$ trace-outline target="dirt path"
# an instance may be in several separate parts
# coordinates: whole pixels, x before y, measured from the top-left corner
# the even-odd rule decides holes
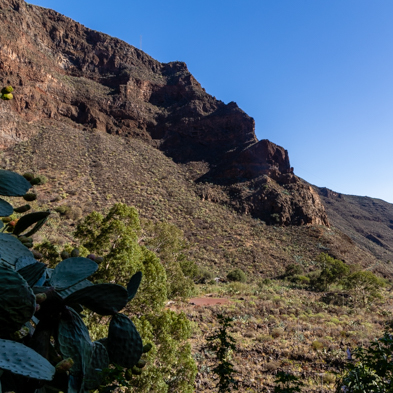
[[[189,304],[194,305],[201,306],[205,306],[220,305],[229,303],[232,300],[225,298],[221,298],[201,297],[196,297],[198,298],[193,298],[189,299]]]

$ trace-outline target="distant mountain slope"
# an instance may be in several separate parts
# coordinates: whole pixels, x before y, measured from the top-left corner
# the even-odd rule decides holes
[[[0,0],[0,20],[3,28],[0,37],[0,83],[15,85],[15,100],[4,108],[2,133],[0,137],[0,146],[11,147],[15,142],[29,139],[48,119],[76,124],[88,130],[112,134],[125,139],[139,139],[163,152],[177,163],[199,168],[192,180],[200,182],[220,185],[231,201],[231,205],[240,212],[246,212],[267,222],[289,225],[318,224],[328,225],[326,214],[317,194],[292,172],[287,150],[267,140],[257,141],[254,130],[254,120],[233,102],[226,104],[207,93],[189,72],[184,62],[160,63],[143,52],[120,40],[90,29],[54,11],[28,4],[21,0]]]
[[[393,205],[382,200],[374,198],[340,194],[325,188],[316,188],[325,206],[331,224],[345,233],[364,249],[368,250],[372,253],[379,259],[384,262],[391,261],[393,266]]]

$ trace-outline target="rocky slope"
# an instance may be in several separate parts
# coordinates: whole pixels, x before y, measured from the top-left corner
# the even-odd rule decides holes
[[[390,265],[393,260],[393,205],[382,200],[374,198],[346,195],[332,191],[326,188],[316,188],[322,200],[331,223],[349,236],[364,249],[369,251],[381,261],[386,262]],[[393,271],[393,266],[388,268]]]
[[[50,120],[72,123],[83,128],[116,135],[128,139],[139,139],[158,149],[177,163],[188,165],[190,173],[195,166],[204,170],[192,173],[194,182],[218,184],[230,199],[230,204],[240,212],[248,213],[269,223],[290,224],[328,224],[327,216],[317,194],[292,172],[287,151],[267,140],[257,141],[254,130],[254,121],[233,102],[225,104],[209,95],[189,72],[186,65],[180,62],[162,64],[141,51],[120,40],[89,29],[54,11],[30,5],[21,0],[0,0],[2,31],[0,42],[0,82],[16,86],[15,101],[3,113],[1,136],[0,143],[3,147],[11,147],[14,143],[28,139]]]

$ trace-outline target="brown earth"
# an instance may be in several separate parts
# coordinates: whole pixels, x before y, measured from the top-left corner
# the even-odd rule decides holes
[[[198,298],[191,298],[189,299],[189,303],[190,305],[199,306],[207,306],[220,305],[225,304],[230,302],[230,299],[224,298],[201,297],[196,297]]]

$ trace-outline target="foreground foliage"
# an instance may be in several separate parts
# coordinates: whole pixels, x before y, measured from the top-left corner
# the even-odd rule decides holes
[[[175,287],[174,281],[180,273],[174,274],[168,284],[167,273],[172,274],[173,260],[171,253],[171,247],[161,245],[161,254],[168,254],[164,257],[168,265],[163,265],[155,253],[146,246],[141,244],[144,236],[136,209],[120,203],[113,206],[105,216],[97,212],[93,212],[80,222],[74,236],[81,241],[83,246],[91,252],[104,256],[104,260],[94,277],[94,282],[109,281],[114,280],[121,283],[125,282],[128,275],[140,270],[144,278],[141,283],[140,290],[133,301],[126,309],[126,313],[131,313],[140,317],[134,322],[144,341],[152,344],[152,349],[147,356],[147,364],[142,374],[134,377],[129,385],[129,391],[148,392],[167,392],[172,391],[193,392],[196,372],[196,366],[191,354],[191,347],[187,341],[191,334],[191,328],[190,323],[184,313],[179,314],[164,308],[168,298],[168,291]],[[91,313],[87,316],[87,323],[94,338],[100,338],[106,333],[108,321]],[[155,239],[147,243],[151,247],[159,241]],[[168,239],[167,235],[161,233],[161,239]],[[176,246],[172,250],[176,254]]]
[[[370,343],[369,348],[360,347],[356,348],[353,352],[354,361],[348,362],[345,372],[338,382],[336,392],[359,393],[367,392],[374,393],[386,393],[393,392],[393,339],[391,333],[387,330],[382,337]]]
[[[46,221],[51,212],[32,212],[12,221],[10,217],[14,212],[24,212],[30,210],[29,206],[13,209],[9,203],[1,199],[0,206],[1,223],[6,222],[0,237],[0,284],[1,290],[0,335],[1,349],[0,353],[1,383],[5,391],[26,392],[53,390],[83,393],[100,387],[102,380],[102,372],[111,362],[129,370],[137,365],[143,353],[142,340],[132,321],[126,315],[119,313],[136,294],[142,277],[139,271],[127,283],[127,289],[119,285],[109,283],[93,284],[87,280],[99,267],[93,260],[74,255],[64,260],[53,269],[38,261],[43,256],[28,249],[33,246],[31,237],[39,230]],[[0,194],[10,197],[22,197],[26,200],[34,200],[33,193],[27,193],[33,184],[39,184],[31,174],[19,175],[13,172],[0,170]],[[108,335],[104,340],[92,342],[87,329],[81,317],[82,305],[94,312],[106,316],[110,321]]]

